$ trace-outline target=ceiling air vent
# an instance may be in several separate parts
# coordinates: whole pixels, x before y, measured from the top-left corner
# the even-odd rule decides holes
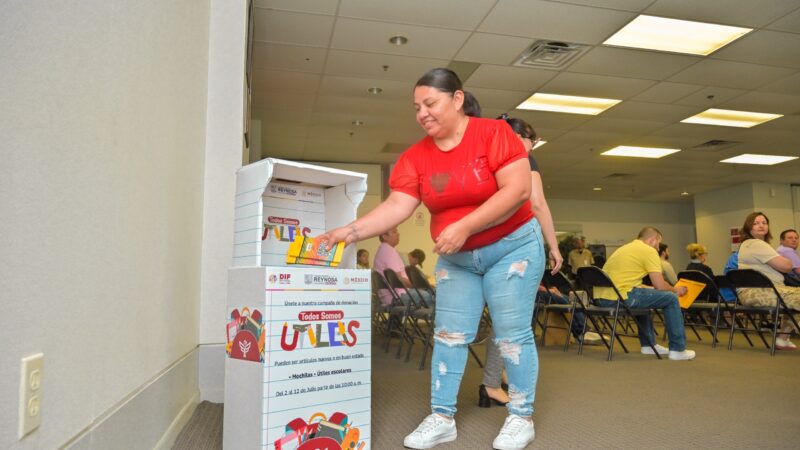
[[[734,146],[742,142],[734,141],[720,140],[714,139],[692,147],[695,149],[712,151],[716,151]]]
[[[562,69],[570,64],[580,55],[588,50],[589,46],[558,41],[549,41],[541,40],[535,42],[518,57],[513,64],[514,66],[558,70]]]
[[[613,173],[603,177],[604,179],[613,180],[626,180],[631,178],[635,176],[634,174],[628,173]]]

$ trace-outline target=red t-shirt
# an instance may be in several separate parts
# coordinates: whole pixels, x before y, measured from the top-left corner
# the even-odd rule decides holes
[[[391,174],[389,184],[392,190],[405,193],[421,200],[429,210],[432,216],[430,231],[434,241],[444,228],[462,218],[476,209],[498,191],[494,172],[519,159],[527,158],[527,154],[522,143],[505,121],[470,117],[465,133],[459,145],[446,152],[439,149],[431,137],[427,136],[406,150],[401,156]],[[509,234],[533,217],[530,202],[525,202],[512,216],[503,223],[470,236],[461,250],[470,250],[490,244]]]

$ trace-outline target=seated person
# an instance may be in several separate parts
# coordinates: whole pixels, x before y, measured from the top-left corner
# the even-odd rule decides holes
[[[670,360],[690,360],[696,356],[694,351],[686,349],[686,339],[682,312],[677,298],[688,290],[684,286],[672,287],[663,278],[661,265],[657,250],[662,238],[660,231],[653,227],[647,226],[642,229],[635,240],[617,249],[607,260],[604,269],[630,308],[654,308],[663,309],[664,321],[669,340],[669,349],[656,345],[651,316],[637,316],[638,331],[642,354],[653,354],[651,343],[659,354],[668,354]],[[600,307],[615,307],[616,295],[611,289],[596,288],[594,294]],[[641,286],[642,277],[649,275],[653,288]]]
[[[769,228],[769,220],[765,214],[758,212],[747,215],[740,234],[743,240],[739,248],[738,263],[740,269],[753,269],[763,274],[770,279],[788,307],[800,311],[800,287],[790,287],[785,285],[783,274],[792,271],[792,261],[780,255],[769,243],[772,237]],[[739,299],[744,305],[761,307],[766,306],[775,306],[777,299],[772,289],[748,288],[738,289]],[[776,342],[776,349],[787,350],[796,350],[796,345],[789,340],[789,335],[792,331],[792,324],[784,324]]]
[[[370,269],[369,262],[369,252],[365,249],[359,249],[357,253],[357,269]]]
[[[785,274],[784,276],[786,284],[792,286],[800,286],[800,257],[797,252],[799,235],[796,230],[788,229],[780,233],[780,244],[776,250],[780,255],[788,259],[792,262],[792,272]]]
[[[396,248],[400,241],[400,234],[396,227],[379,236],[380,244],[376,252],[373,265],[373,269],[382,275],[386,269],[390,269],[395,272],[405,288],[413,287],[405,269],[405,265],[399,253]],[[387,289],[378,289],[378,295],[382,306],[390,306],[392,302],[392,295]],[[401,288],[395,290],[404,304],[408,304],[411,295],[415,295],[414,300],[420,300],[416,295],[416,289],[413,294],[409,294],[406,289]],[[422,291],[420,294],[425,303],[430,305],[432,299],[430,295],[427,291]]]
[[[723,274],[727,274],[731,270],[738,270],[738,249],[737,251],[732,252],[727,261],[725,265],[723,270]],[[732,302],[736,300],[735,295],[731,288],[723,287],[719,289],[719,292],[724,301],[728,302]]]
[[[435,280],[432,276],[425,274],[422,270],[423,263],[426,258],[425,252],[420,249],[415,249],[408,253],[408,260],[409,266],[414,267],[424,276],[430,286],[435,286]]]
[[[691,262],[687,265],[686,270],[695,270],[703,272],[712,279],[714,278],[713,270],[708,266],[705,263],[707,259],[707,251],[705,246],[697,243],[692,243],[687,246],[686,249],[689,255]]]
[[[595,262],[592,254],[585,246],[585,237],[579,236],[575,242],[575,248],[568,253],[568,262],[573,274],[577,273],[578,268],[593,265]]]
[[[578,342],[582,341],[586,345],[599,345],[601,338],[597,333],[591,332],[587,332],[582,336],[585,324],[585,314],[576,310],[575,316],[572,322],[571,333]],[[569,297],[552,286],[548,291],[545,286],[540,284],[537,292],[536,301],[547,305],[548,300],[554,304],[570,304]],[[534,315],[537,309],[534,308]]]
[[[668,245],[660,242],[658,249],[662,267],[662,273],[665,279],[670,285],[674,285],[677,281],[677,276],[674,268],[669,261],[669,250]]]

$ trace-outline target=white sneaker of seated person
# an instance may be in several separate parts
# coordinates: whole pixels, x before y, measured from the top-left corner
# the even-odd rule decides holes
[[[695,358],[696,354],[694,351],[686,349],[682,351],[672,351],[662,346],[655,344],[654,346],[659,355],[663,356],[667,354],[670,360],[690,360]],[[651,355],[655,354],[652,348],[648,347],[641,347],[641,354]]]
[[[586,345],[600,345],[602,340],[599,334],[595,332],[593,332],[587,331],[583,336],[583,344]]]
[[[439,414],[433,413],[426,417],[416,429],[404,438],[404,447],[415,449],[429,449],[441,443],[448,442],[455,440],[457,436],[457,430],[454,418],[447,418]]]
[[[525,448],[528,444],[534,440],[535,434],[533,421],[514,414],[510,414],[506,419],[498,435],[494,440],[492,445],[494,450],[520,450]]]

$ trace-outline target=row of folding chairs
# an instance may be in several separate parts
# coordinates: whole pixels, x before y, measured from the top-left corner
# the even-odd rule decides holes
[[[705,328],[711,335],[712,347],[717,347],[719,330],[728,329],[728,349],[732,350],[734,334],[739,332],[750,345],[754,346],[749,334],[757,334],[765,346],[774,355],[780,319],[790,321],[796,329],[800,329],[794,315],[800,312],[789,308],[772,282],[765,275],[753,270],[743,269],[731,271],[727,275],[711,278],[699,271],[683,271],[677,277],[702,283],[707,286],[699,298],[688,308],[683,310],[685,326],[693,331],[698,339],[702,340],[696,328]],[[590,331],[597,332],[608,351],[607,360],[612,361],[615,341],[627,354],[628,350],[620,338],[626,336],[636,336],[634,318],[658,313],[654,308],[631,308],[624,300],[607,274],[594,266],[579,268],[575,285],[560,272],[553,275],[545,271],[542,281],[549,293],[546,300],[540,307],[544,319],[536,321],[542,328],[542,344],[548,327],[548,312],[560,313],[569,324],[564,328],[570,329],[576,313],[582,313],[586,319],[583,332]],[[757,307],[744,305],[741,301],[739,292],[741,288],[769,289],[773,292],[777,300],[775,306]],[[607,292],[612,291],[617,301],[614,307],[600,307],[594,295],[594,288],[607,288]],[[573,299],[567,304],[553,303],[551,287]],[[735,301],[727,302],[720,293],[720,289],[730,289],[735,295]],[[587,293],[588,301],[585,305],[580,299],[576,285]],[[571,340],[567,337],[563,350],[567,351]],[[653,341],[651,347],[655,356],[660,359]],[[579,341],[578,354],[583,352],[583,342]]]
[[[411,266],[405,268],[412,287],[405,287],[395,271],[387,269],[382,273],[372,270],[373,313],[372,318],[373,328],[379,333],[383,333],[383,350],[388,352],[393,338],[397,338],[398,342],[396,353],[396,357],[400,358],[405,347],[405,362],[410,360],[412,348],[418,341],[422,343],[423,348],[419,363],[419,370],[423,369],[429,353],[433,347],[436,290],[418,268]],[[482,343],[487,339],[491,329],[491,322],[488,309],[484,308],[475,341],[468,344],[468,351],[482,369],[483,363],[473,347]],[[391,304],[385,306],[381,304],[378,293],[382,288],[392,296]],[[407,294],[404,298],[403,293]]]

